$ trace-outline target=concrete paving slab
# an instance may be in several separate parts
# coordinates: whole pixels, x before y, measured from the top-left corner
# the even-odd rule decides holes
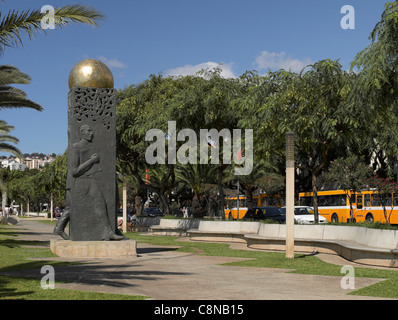
[[[62,261],[80,261],[86,264],[61,267],[55,267],[55,281],[71,281],[70,283],[56,284],[56,287],[80,290],[149,296],[153,299],[166,300],[196,300],[200,299],[217,300],[332,300],[347,300],[378,299],[371,297],[361,297],[347,295],[352,289],[346,290],[342,289],[340,283],[342,277],[294,274],[288,273],[282,269],[260,268],[247,268],[219,265],[223,263],[240,260],[242,258],[233,258],[202,256],[196,253],[173,252],[172,248],[137,243],[137,257],[121,258],[116,259],[102,258],[83,259],[57,258]],[[53,226],[33,221],[22,219],[20,224],[13,226],[23,232],[23,239],[32,240],[48,241],[56,236],[51,234]],[[355,278],[355,290],[381,281],[381,279]],[[42,277],[40,270],[26,270],[5,273],[11,275]]]

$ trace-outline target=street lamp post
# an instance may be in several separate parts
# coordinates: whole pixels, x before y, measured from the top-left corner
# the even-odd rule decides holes
[[[287,132],[286,135],[286,258],[294,258],[294,174],[295,167],[294,152],[294,132]]]
[[[123,232],[127,232],[127,187],[125,179],[124,178],[123,185],[123,224],[122,228]]]

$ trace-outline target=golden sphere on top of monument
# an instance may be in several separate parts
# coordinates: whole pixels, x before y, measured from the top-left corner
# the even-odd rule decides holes
[[[113,88],[114,84],[114,79],[112,74],[109,68],[102,62],[98,60],[94,59],[87,59],[79,62],[74,66],[70,73],[69,78],[69,89],[72,89],[74,87],[81,87],[104,88]]]

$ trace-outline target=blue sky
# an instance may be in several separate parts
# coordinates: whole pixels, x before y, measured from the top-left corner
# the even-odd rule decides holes
[[[248,70],[257,70],[261,75],[269,69],[290,68],[295,71],[308,64],[326,58],[339,59],[344,68],[348,69],[356,54],[369,44],[369,34],[379,20],[387,0],[239,0],[128,0],[65,1],[47,0],[7,0],[0,3],[2,17],[10,10],[39,9],[44,5],[60,6],[77,3],[91,5],[107,16],[97,29],[86,25],[71,25],[62,29],[52,30],[46,35],[38,33],[32,41],[25,37],[23,46],[6,50],[1,63],[16,66],[32,78],[31,84],[18,86],[26,92],[29,98],[45,107],[42,112],[26,109],[0,111],[0,117],[16,127],[12,134],[20,139],[18,146],[24,154],[36,152],[61,154],[67,149],[67,101],[69,72],[78,61],[88,58],[99,59],[106,63],[113,73],[117,89],[144,81],[152,74],[176,75],[192,73],[204,67],[211,67],[223,63],[223,76],[236,77]],[[351,5],[355,10],[355,29],[342,30],[340,22],[344,15],[340,12],[343,5]]]

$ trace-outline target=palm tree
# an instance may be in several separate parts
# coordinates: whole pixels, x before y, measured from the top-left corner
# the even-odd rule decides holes
[[[46,30],[41,27],[41,21],[47,15],[39,10],[25,10],[21,11],[11,10],[8,14],[3,17],[0,23],[0,55],[3,55],[6,47],[15,47],[19,45],[23,45],[21,34],[25,33],[31,40],[38,31],[46,32]],[[55,27],[63,27],[71,23],[82,23],[97,26],[97,21],[103,20],[104,16],[97,10],[86,5],[75,4],[62,7],[54,8],[54,20],[53,22]],[[2,15],[0,12],[0,19]]]
[[[209,213],[211,213],[211,195],[215,196],[214,195],[215,191],[217,192],[217,184],[216,179],[218,166],[209,164],[191,164],[189,163],[185,165],[178,165],[176,168],[176,180],[180,181],[190,188],[194,191],[194,196],[192,204],[193,208],[193,213],[195,217],[201,217],[205,212],[205,205],[207,208]],[[203,198],[205,198],[205,203],[202,203]]]
[[[47,32],[41,26],[41,21],[47,13],[41,13],[40,10],[25,10],[21,11],[11,10],[4,16],[0,11],[0,57],[4,54],[5,48],[10,47],[16,47],[23,44],[21,35],[26,34],[31,40],[38,31]],[[29,76],[21,72],[16,67],[4,65],[0,67],[0,109],[11,108],[32,108],[39,111],[43,109],[40,105],[26,98],[26,92],[11,86],[14,84],[29,84],[31,80]],[[82,23],[97,26],[97,21],[103,20],[104,16],[95,9],[85,5],[76,4],[54,9],[54,27],[63,27],[71,23]],[[20,157],[22,152],[17,148],[7,142],[18,143],[18,139],[8,133],[14,128],[8,125],[5,121],[0,120],[0,151],[10,152]],[[6,190],[3,182],[0,178],[0,189],[3,195],[3,199],[6,197]],[[2,204],[3,210],[6,202],[2,200]]]
[[[31,40],[39,30],[46,32],[41,26],[41,21],[45,15],[38,10],[24,10],[20,12],[12,10],[1,19],[2,15],[0,12],[0,56],[3,55],[6,47],[15,47],[23,44],[21,34],[26,33]],[[11,108],[31,108],[40,111],[43,109],[40,105],[28,99],[25,92],[12,86],[14,84],[29,84],[31,79],[28,75],[22,72],[17,67],[6,65],[0,65],[0,109]],[[76,4],[54,9],[54,23],[55,27],[62,27],[73,22],[82,23],[97,26],[97,21],[101,20],[105,17],[94,9],[88,6]],[[9,135],[9,131],[14,128],[8,125],[5,121],[0,120],[0,151],[5,151],[20,156],[21,152],[15,147],[6,142],[18,143],[18,139]]]
[[[9,125],[4,121],[0,119],[0,151],[4,152],[8,152],[13,154],[18,157],[21,157],[22,154],[20,150],[16,147],[7,142],[11,142],[16,144],[20,141],[17,138],[9,134],[10,131],[14,129],[14,127]]]
[[[41,111],[42,107],[38,104],[26,98],[26,93],[19,89],[15,88],[10,85],[15,84],[30,84],[31,78],[27,74],[23,73],[17,68],[13,66],[5,65],[0,65],[0,108],[4,109],[7,108],[18,108],[25,107],[32,108],[36,110]]]

